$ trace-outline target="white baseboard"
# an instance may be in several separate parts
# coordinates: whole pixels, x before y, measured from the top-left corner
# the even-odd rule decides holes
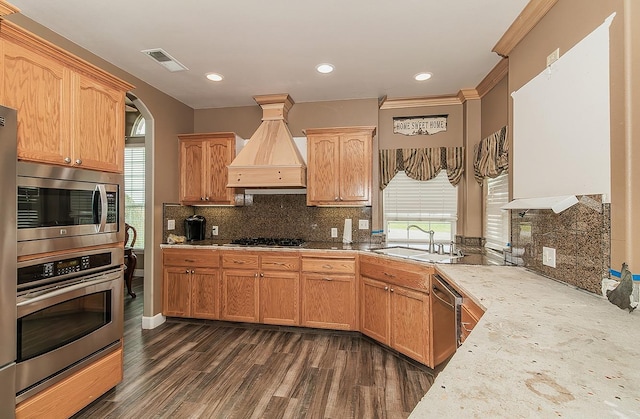
[[[156,316],[150,317],[142,316],[142,329],[153,329],[159,326],[165,322],[166,321],[166,317],[159,313],[160,314],[154,315]]]

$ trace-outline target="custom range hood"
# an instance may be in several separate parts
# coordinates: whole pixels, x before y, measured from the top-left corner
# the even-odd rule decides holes
[[[233,161],[228,167],[228,187],[239,188],[306,188],[306,166],[295,144],[287,125],[288,110],[294,105],[293,99],[287,94],[270,95],[254,96],[254,100],[262,107],[263,111],[262,123]]]

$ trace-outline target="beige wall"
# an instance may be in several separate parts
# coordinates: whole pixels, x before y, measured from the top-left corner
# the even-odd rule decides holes
[[[508,77],[505,77],[500,81],[488,92],[482,97],[481,102],[482,106],[481,113],[481,138],[485,138],[502,128],[503,126],[508,125],[508,110],[509,102]]]
[[[145,295],[144,316],[152,316],[161,312],[162,304],[161,291],[162,277],[160,245],[162,238],[162,202],[175,202],[178,198],[178,148],[176,134],[184,132],[193,132],[193,109],[152,87],[148,84],[74,44],[46,28],[19,14],[7,17],[8,19],[35,34],[136,86],[132,92],[141,100],[153,115],[155,136],[153,147],[154,151],[153,158],[154,166],[159,169],[154,171],[153,184],[163,186],[153,188],[153,211],[155,222],[152,230],[153,238],[146,246],[146,266],[153,265],[153,269],[145,271]],[[151,270],[154,276],[148,275]]]
[[[515,91],[542,71],[546,64],[546,56],[559,47],[561,56],[604,21],[613,12],[617,13],[610,28],[611,164],[612,168],[611,225],[611,267],[619,271],[622,262],[627,262],[636,274],[640,272],[640,254],[632,251],[640,246],[640,225],[632,215],[640,212],[637,182],[632,180],[632,161],[638,159],[638,149],[633,147],[633,98],[639,97],[637,71],[627,73],[629,79],[625,79],[625,64],[632,71],[631,63],[640,59],[638,52],[638,42],[639,5],[633,0],[612,0],[592,2],[586,8],[583,0],[560,0],[532,31],[519,43],[509,56],[509,92]],[[626,47],[628,52],[628,58],[624,57]],[[635,184],[635,197],[632,190]]]

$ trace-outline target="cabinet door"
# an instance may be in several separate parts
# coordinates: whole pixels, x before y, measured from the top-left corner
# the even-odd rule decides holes
[[[298,272],[271,272],[267,271],[260,274],[260,319],[261,323],[269,324],[288,325],[299,325],[300,321],[299,284],[300,280]]]
[[[371,136],[364,134],[340,135],[340,162],[339,175],[340,179],[339,192],[339,202],[352,203],[371,204],[372,153],[371,151],[372,143]]]
[[[219,271],[216,269],[194,268],[191,278],[191,299],[192,299],[190,316],[194,318],[211,319],[220,319],[220,288]]]
[[[361,295],[360,299],[361,309],[361,321],[360,326],[361,332],[384,344],[390,345],[389,334],[389,286],[385,283],[366,277],[361,277]]]
[[[222,307],[221,318],[224,320],[248,322],[258,322],[259,318],[259,282],[257,272],[252,270],[223,270],[222,277]]]
[[[18,159],[62,165],[66,165],[65,158],[71,163],[71,115],[71,72],[58,62],[7,41],[3,41],[2,70],[3,79],[0,96],[0,104],[17,109],[17,149]],[[123,136],[124,132],[119,133]]]
[[[77,79],[76,99],[74,103],[74,118],[73,125],[75,129],[72,145],[72,164],[84,168],[115,172],[124,172],[124,113],[124,92],[107,86],[91,78],[81,75],[76,75]]]
[[[321,136],[309,138],[308,149],[307,205],[333,204],[339,201],[339,183],[338,166],[340,149],[339,144],[339,140],[337,136]]]
[[[163,315],[167,316],[182,317],[188,317],[190,312],[191,295],[190,276],[190,269],[183,267],[169,267],[164,269],[163,288]]]
[[[317,274],[303,274],[302,289],[302,325],[308,327],[345,330],[356,330],[355,287],[355,276],[351,275]]]
[[[203,183],[204,173],[204,158],[203,141],[181,140],[180,145],[180,202],[184,204],[193,203],[201,203],[204,199]]]
[[[399,351],[412,358],[425,364],[430,365],[429,358],[429,299],[428,294],[411,290],[398,286],[390,285],[390,294],[391,308],[390,312],[391,324],[391,346]]]
[[[235,193],[233,188],[227,188],[228,178],[228,171],[227,167],[233,160],[235,153],[235,138],[223,138],[219,139],[214,139],[207,141],[206,153],[207,161],[205,173],[205,188],[206,193],[205,200],[217,204],[234,204]]]

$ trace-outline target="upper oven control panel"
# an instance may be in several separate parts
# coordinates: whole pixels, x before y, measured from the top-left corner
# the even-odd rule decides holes
[[[22,262],[18,264],[17,275],[17,286],[18,290],[30,288],[46,283],[52,282],[105,269],[119,265],[122,259],[119,253],[123,250],[119,248],[108,249],[96,250],[84,253],[68,253],[55,257],[51,257]]]

